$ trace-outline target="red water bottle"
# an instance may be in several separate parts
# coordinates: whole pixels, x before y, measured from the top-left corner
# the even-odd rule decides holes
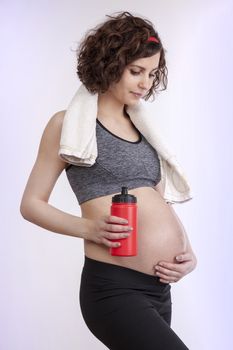
[[[122,187],[122,192],[112,197],[111,215],[120,217],[128,220],[128,225],[132,227],[133,229],[130,234],[129,237],[120,239],[114,239],[111,241],[119,241],[122,245],[118,247],[110,247],[110,254],[113,256],[137,256],[137,199],[134,195],[128,194],[128,187]]]

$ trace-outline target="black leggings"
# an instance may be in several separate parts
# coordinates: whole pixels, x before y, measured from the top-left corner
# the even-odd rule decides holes
[[[84,320],[90,331],[104,344],[111,350],[175,350],[188,349],[182,341],[170,327],[171,321],[171,301],[170,284],[166,284],[159,281],[159,277],[147,274],[128,268],[91,259],[85,256],[85,263],[82,271],[79,297],[81,310]]]

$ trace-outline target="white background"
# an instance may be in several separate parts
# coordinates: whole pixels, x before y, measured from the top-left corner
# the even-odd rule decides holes
[[[233,346],[232,333],[232,229],[232,111],[233,45],[231,24],[233,9],[230,1],[193,1],[145,0],[141,2],[119,0],[111,3],[101,0],[95,3],[90,1],[21,1],[1,1],[1,140],[1,210],[2,214],[0,257],[1,279],[0,324],[0,348],[6,350],[44,350],[107,349],[104,345],[90,333],[82,318],[78,298],[81,270],[84,259],[83,240],[50,232],[23,219],[19,211],[20,202],[26,182],[36,158],[41,135],[49,119],[55,112],[65,109],[80,84],[75,73],[76,65],[75,53],[71,49],[80,40],[86,31],[106,19],[105,15],[124,10],[146,17],[153,22],[167,51],[169,86],[150,107],[154,110],[155,122],[162,128],[170,146],[185,170],[195,197],[189,202],[173,206],[185,227],[198,260],[197,268],[177,283],[172,284],[173,313],[171,326],[191,350],[206,350],[229,349]],[[50,204],[66,212],[80,216],[80,209],[63,172],[50,198]]]

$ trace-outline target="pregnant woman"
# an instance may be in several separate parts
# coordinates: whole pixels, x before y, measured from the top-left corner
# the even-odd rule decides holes
[[[84,242],[85,257],[80,286],[80,304],[83,318],[92,333],[111,350],[165,350],[188,349],[171,327],[171,283],[177,282],[196,267],[197,261],[184,228],[168,200],[164,199],[164,188],[161,175],[161,165],[159,154],[133,123],[126,108],[137,106],[141,97],[146,101],[162,84],[166,88],[167,75],[165,52],[158,34],[150,21],[133,15],[128,12],[122,12],[103,23],[91,33],[85,37],[79,48],[77,73],[81,82],[91,94],[98,94],[95,123],[98,154],[92,166],[81,166],[66,162],[59,152],[66,111],[57,112],[48,122],[41,139],[38,155],[24,192],[20,209],[24,218],[44,228],[57,233],[83,238]],[[112,197],[121,191],[121,186],[128,186],[128,193],[137,196],[138,214],[138,255],[129,257],[111,256],[108,248],[119,246],[122,239],[127,239],[131,230],[123,218],[109,215]],[[61,211],[48,203],[49,197],[58,178],[64,169],[67,177],[80,205],[82,218]]]

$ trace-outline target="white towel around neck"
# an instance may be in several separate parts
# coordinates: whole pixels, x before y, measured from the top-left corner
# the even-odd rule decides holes
[[[98,94],[91,94],[82,83],[71,101],[66,111],[63,122],[60,141],[60,146],[58,154],[63,160],[69,163],[80,166],[91,166],[94,164],[98,154],[97,148],[96,131],[96,122],[98,106]],[[164,198],[167,202],[174,203],[180,203],[185,202],[193,198],[188,182],[183,169],[177,160],[175,155],[171,153],[165,145],[161,138],[161,133],[155,130],[153,117],[150,111],[140,101],[135,106],[127,106],[126,110],[132,122],[157,152],[160,160],[161,168],[161,178],[164,191]]]

